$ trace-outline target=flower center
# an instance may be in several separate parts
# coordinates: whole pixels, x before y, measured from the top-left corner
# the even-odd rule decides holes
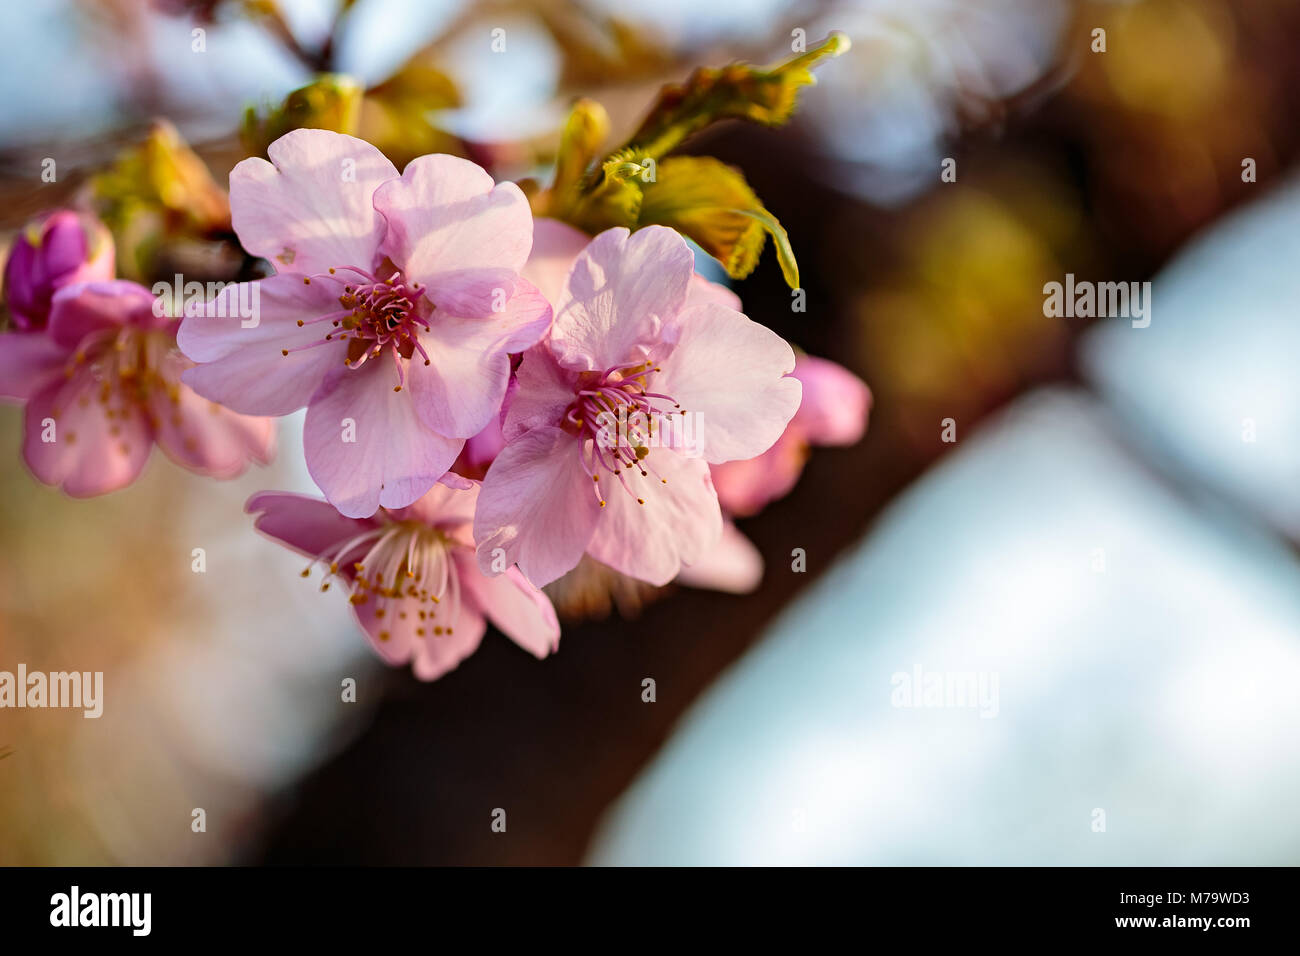
[[[582,458],[584,470],[592,477],[595,494],[601,507],[607,505],[600,488],[601,472],[617,478],[622,488],[644,506],[644,488],[634,486],[636,478],[656,477],[664,485],[668,480],[655,473],[649,462],[652,447],[658,444],[664,422],[672,422],[674,416],[686,413],[672,397],[649,390],[648,379],[660,370],[649,361],[614,366],[602,372],[585,372],[580,375],[574,400],[566,411],[561,427],[583,440]]]
[[[80,406],[87,407],[92,400],[102,406],[110,437],[117,438],[124,432],[118,422],[127,420],[137,407],[156,429],[161,408],[154,400],[161,391],[171,406],[172,425],[179,426],[182,422],[179,409],[181,392],[180,373],[189,364],[176,349],[174,335],[162,330],[145,330],[128,325],[96,333],[86,339],[68,359],[63,370],[66,380],[79,379],[77,386],[71,390]],[[57,421],[64,410],[57,405],[50,411]],[[131,450],[123,438],[118,449],[125,455]],[[68,442],[76,441],[76,433],[67,432]]]
[[[452,623],[459,617],[460,587],[449,549],[457,545],[441,531],[415,520],[390,520],[326,550],[302,571],[302,577],[309,577],[314,566],[319,563],[327,569],[321,584],[321,591],[328,591],[334,578],[341,578],[350,590],[350,602],[356,605],[377,601],[374,616],[381,620],[393,613],[402,622],[415,614],[415,634],[420,637],[453,633]],[[389,631],[380,630],[379,640],[389,640]],[[440,619],[441,604],[445,599],[449,605]]]
[[[348,341],[346,363],[349,368],[356,369],[387,351],[392,357],[399,379],[393,391],[400,391],[404,384],[403,359],[410,359],[418,352],[426,366],[432,363],[418,339],[419,333],[430,328],[430,322],[419,313],[418,302],[425,292],[418,282],[408,283],[399,270],[383,279],[357,267],[347,266],[342,271],[356,274],[359,281],[345,285],[338,299],[340,309],[307,321],[299,320],[298,326],[330,321],[331,329],[321,340],[293,349],[282,349],[283,355],[335,341]],[[339,271],[332,267],[328,270],[332,275]],[[310,285],[311,279],[305,277],[303,282]]]

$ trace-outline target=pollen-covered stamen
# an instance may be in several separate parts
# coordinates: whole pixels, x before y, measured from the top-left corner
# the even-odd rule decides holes
[[[453,633],[453,625],[459,616],[460,588],[450,551],[456,544],[441,531],[418,521],[388,521],[328,550],[302,572],[307,577],[316,563],[324,563],[328,569],[321,590],[328,590],[331,579],[343,576],[351,590],[350,601],[358,606],[375,600],[374,617],[381,621],[391,617],[411,624],[417,637],[436,636]],[[381,629],[379,639],[386,640],[389,632]],[[417,618],[413,621],[405,621],[411,615]]]
[[[566,410],[562,426],[583,440],[582,467],[592,478],[593,489],[600,506],[605,507],[600,481],[602,471],[617,479],[620,485],[641,504],[645,504],[644,496],[629,484],[630,473],[660,478],[660,483],[668,483],[649,467],[647,461],[662,419],[670,419],[684,410],[671,396],[649,390],[648,379],[660,369],[649,362],[619,364],[601,372],[587,372],[580,375],[575,399]]]
[[[167,425],[180,430],[185,424],[180,409],[182,387],[179,376],[184,366],[178,359],[174,338],[166,331],[128,325],[90,334],[64,364],[64,377],[69,380],[77,378],[88,387],[78,390],[78,404],[84,408],[93,401],[102,407],[102,413],[108,424],[108,433],[119,453],[126,455],[132,451],[121,424],[138,410],[155,429]],[[187,449],[196,446],[196,436],[182,432],[181,439]],[[57,405],[51,409],[52,418],[59,422],[66,409]],[[75,432],[67,432],[68,442],[75,441]]]
[[[321,339],[296,348],[280,350],[285,355],[337,341],[348,341],[346,365],[354,370],[386,351],[391,354],[397,373],[396,391],[400,391],[405,383],[403,359],[410,359],[417,353],[426,366],[432,363],[419,341],[418,334],[431,328],[428,320],[420,314],[419,301],[426,291],[418,282],[408,283],[399,271],[383,279],[356,267],[341,267],[341,271],[355,274],[357,281],[346,284],[338,298],[340,309],[309,320],[299,320],[299,326],[329,322],[332,328]],[[340,270],[331,269],[333,275]]]

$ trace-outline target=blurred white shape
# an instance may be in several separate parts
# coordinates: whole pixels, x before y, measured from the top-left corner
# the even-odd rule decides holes
[[[225,134],[235,127],[245,101],[277,101],[309,78],[309,73],[254,23],[241,19],[198,27],[186,17],[162,16],[145,0],[124,0],[119,11],[131,11],[133,2],[140,36],[114,35],[107,7],[99,19],[88,18],[83,5],[69,0],[49,0],[44,4],[0,3],[0,35],[6,36],[6,69],[0,73],[0,140],[7,145],[47,142],[67,135],[78,139],[115,129],[122,121],[121,108],[134,98],[133,84],[144,84],[162,99],[162,111],[177,116],[189,137]],[[288,6],[296,24],[319,24],[323,0],[296,0]],[[186,114],[199,114],[199,122],[190,122]],[[201,44],[192,31],[203,29]]]
[[[1300,561],[1258,523],[1260,513],[1294,535],[1300,524],[1300,388],[1290,367],[1299,349],[1300,188],[1290,188],[1231,220],[1191,248],[1155,280],[1153,324],[1140,330],[1118,319],[1098,330],[1086,350],[1089,368],[1112,404],[1067,390],[1043,390],[1021,399],[897,501],[870,536],[783,614],[770,631],[688,714],[681,729],[612,810],[592,848],[591,861],[606,864],[878,863],[883,864],[1297,864],[1300,832]],[[893,707],[891,676],[926,671],[997,674],[997,717],[985,720],[976,709]],[[1256,443],[1241,441],[1245,415],[1260,426]],[[1153,447],[1168,476],[1147,464]]]
[[[624,0],[592,0],[589,8],[622,21],[648,25],[673,48],[696,48],[717,42],[730,43],[759,40],[769,37],[774,23],[779,23],[783,14],[790,15],[789,4],[778,0],[730,0],[726,3],[702,4],[695,0],[657,0],[652,4],[629,4]]]
[[[1048,392],[1026,398],[906,494],[867,540],[781,616],[768,635],[697,704],[666,748],[613,810],[590,856],[601,864],[1092,864],[1293,863],[1300,827],[1293,809],[1300,792],[1300,642],[1300,567],[1284,548],[1223,516],[1210,522],[1150,475],[1111,438],[1107,413],[1080,393]],[[998,715],[985,720],[975,708],[893,707],[891,677],[919,665],[927,672],[997,674]],[[1107,832],[1092,832],[1092,809],[1105,810]]]
[[[1190,474],[1258,513],[1291,537],[1300,537],[1300,377],[1295,369],[1300,350],[1300,189],[1299,180],[1222,221],[1182,253],[1154,284],[1151,327],[1136,330],[1118,318],[1092,336],[1083,352],[1084,367],[1106,397],[1131,420],[1141,440],[1157,449],[1172,467]]]
[[[518,14],[493,21],[478,33],[468,33],[445,49],[441,64],[456,81],[465,102],[460,109],[441,112],[439,122],[449,130],[470,140],[512,142],[547,133],[561,126],[568,108],[552,102],[559,76],[560,54],[552,38],[536,19]]]
[[[1066,0],[852,0],[834,5],[806,33],[810,44],[836,29],[850,36],[851,51],[817,68],[818,89],[805,94],[801,114],[810,118],[839,163],[835,174],[839,184],[883,205],[902,202],[939,182],[940,166],[949,139],[959,130],[960,110],[982,112],[988,103],[1016,94],[1040,78],[1055,60],[1057,42],[1071,6]]]

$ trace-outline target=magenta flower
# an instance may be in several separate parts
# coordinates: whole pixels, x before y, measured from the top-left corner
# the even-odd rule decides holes
[[[114,277],[115,257],[111,235],[103,224],[92,218],[69,210],[59,210],[30,224],[17,237],[10,251],[4,272],[5,298],[17,328],[24,331],[41,330],[47,325],[53,294],[62,287],[85,282],[110,280]]]
[[[800,403],[800,382],[787,376],[794,366],[794,353],[778,335],[717,301],[689,302],[694,256],[684,240],[670,228],[648,227],[631,234],[620,227],[598,235],[576,259],[556,302],[555,320],[547,340],[524,354],[504,426],[505,445],[486,475],[475,520],[479,562],[486,574],[515,563],[534,584],[548,584],[576,565],[584,553],[622,573],[659,586],[710,549],[722,534],[722,519],[707,464],[758,456],[777,440]]]
[[[500,408],[510,375],[510,356],[540,341],[551,321],[551,306],[519,273],[531,250],[531,213],[522,192],[512,183],[496,185],[482,168],[456,157],[432,154],[412,161],[401,176],[383,154],[366,142],[334,132],[303,129],[285,134],[267,150],[271,160],[245,159],[231,173],[232,222],[246,250],[272,261],[278,274],[257,283],[257,291],[233,285],[182,325],[179,341],[186,354],[202,364],[185,377],[195,390],[240,412],[278,416],[307,406],[304,439],[308,470],[327,498],[346,516],[359,517],[412,504],[448,471],[468,438],[483,430]]]
[[[246,503],[259,531],[313,560],[303,572],[304,578],[318,562],[325,570],[324,591],[337,579],[348,589],[356,619],[381,657],[392,666],[411,662],[416,676],[426,681],[440,677],[477,649],[489,620],[526,651],[541,659],[558,649],[559,625],[549,600],[513,568],[497,578],[483,575],[476,566],[470,528],[479,486],[463,490],[438,485],[408,508],[381,511],[366,519],[346,518],[325,501],[295,494],[271,492],[257,494]]]
[[[0,334],[0,395],[26,401],[24,457],[34,476],[77,497],[99,495],[128,485],[140,474],[155,441],[175,463],[201,474],[225,479],[243,472],[250,460],[266,464],[272,454],[274,434],[272,421],[239,415],[203,399],[181,383],[182,372],[192,364],[175,349],[176,319],[156,315],[152,292],[132,282],[117,280],[66,286],[54,294],[47,332]]]
[[[712,466],[712,477],[722,507],[730,514],[740,516],[754,515],[769,503],[788,494],[798,481],[812,446],[850,446],[861,439],[865,431],[872,398],[868,386],[855,375],[834,362],[802,354],[797,357],[793,374],[803,385],[802,400],[798,410],[781,436],[765,453],[753,459],[732,461]]]

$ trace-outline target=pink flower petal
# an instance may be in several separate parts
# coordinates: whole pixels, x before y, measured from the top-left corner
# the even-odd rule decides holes
[[[482,430],[499,413],[509,381],[510,367],[508,353],[521,351],[538,341],[545,333],[551,319],[551,307],[535,289],[520,280],[525,288],[509,302],[504,312],[480,318],[465,318],[435,312],[431,328],[419,337],[433,364],[425,368],[420,360],[411,363],[411,390],[421,418],[430,429],[451,437],[469,438]]]
[[[433,303],[450,310],[466,292],[462,281],[453,281],[455,274],[468,270],[500,269],[516,275],[526,261],[532,241],[532,218],[527,200],[514,183],[495,184],[490,175],[471,161],[448,155],[438,154],[419,157],[408,163],[400,179],[391,180],[375,192],[374,205],[387,221],[388,230],[382,249],[408,277],[427,285]]]
[[[454,531],[463,527],[466,532],[466,543],[472,545],[472,537],[467,533],[474,517],[480,487],[477,482],[467,481],[464,489],[440,483],[436,484],[416,502],[403,509],[388,509],[395,520],[414,519],[446,531]]]
[[[499,576],[487,576],[481,573],[471,552],[455,551],[453,555],[463,593],[472,597],[477,607],[497,627],[523,649],[540,659],[558,650],[560,628],[554,609],[546,595],[530,583],[517,568],[512,567]]]
[[[769,503],[787,495],[798,481],[808,456],[808,447],[795,426],[791,425],[772,447],[756,458],[726,462],[711,466],[714,484],[722,507],[730,514],[743,517],[757,513]]]
[[[686,307],[709,304],[715,304],[739,312],[743,312],[741,300],[732,290],[720,284],[708,280],[697,273],[691,277],[686,300]]]
[[[303,430],[308,471],[331,503],[348,517],[367,517],[380,507],[399,508],[412,504],[425,494],[452,465],[464,442],[433,433],[420,421],[409,391],[394,392],[395,372],[390,363],[367,364],[358,369],[340,368],[330,375],[310,402]]]
[[[149,327],[159,321],[166,321],[166,316],[153,316],[156,298],[146,287],[124,279],[65,286],[55,293],[52,302],[48,333],[53,340],[68,350],[75,350],[92,334],[116,329],[128,323]]]
[[[355,616],[377,653],[390,665],[399,666],[410,662],[417,678],[427,681],[435,680],[454,668],[477,649],[486,630],[486,621],[474,607],[462,602],[458,618],[437,623],[419,616],[429,606],[413,597],[395,600],[369,600],[352,606]],[[450,634],[445,625],[451,625]]]
[[[517,386],[511,399],[502,431],[507,442],[526,431],[539,426],[559,426],[568,407],[575,399],[577,375],[559,365],[549,347],[542,345],[525,351],[516,373]]]
[[[507,302],[514,296],[519,278],[516,273],[508,269],[492,268],[478,268],[446,273],[437,277],[435,289],[430,290],[430,298],[434,301],[438,312],[463,317],[483,317],[493,315],[495,309]]]
[[[377,254],[386,226],[372,203],[377,186],[399,175],[391,163],[375,146],[354,137],[320,129],[298,129],[285,134],[268,147],[269,162],[255,157],[240,162],[230,173],[230,200],[233,226],[247,252],[270,259],[277,271],[310,274],[326,272],[330,267],[359,266],[368,270],[377,264]]]
[[[800,407],[792,423],[809,443],[816,445],[852,445],[861,439],[865,431],[872,398],[868,386],[855,375],[836,363],[807,355],[799,355],[793,375],[801,381],[803,389]]]
[[[36,332],[15,331],[0,335],[0,397],[27,401],[38,391],[62,377],[62,370],[69,352],[50,338],[44,331]]]
[[[331,322],[311,322],[341,309],[338,299],[345,283],[335,276],[317,275],[307,285],[300,276],[283,275],[257,281],[256,300],[248,287],[228,286],[205,307],[208,314],[190,314],[181,323],[177,337],[179,347],[190,358],[203,364],[185,373],[183,381],[201,395],[243,414],[283,415],[305,406],[330,371],[342,364],[347,354],[347,342],[339,339],[317,345],[327,333],[335,332]],[[241,317],[241,303],[249,305],[258,302],[256,325],[243,326],[254,319]]]
[[[150,428],[142,410],[134,403],[113,395],[111,404],[101,404],[99,383],[92,368],[84,366],[69,380],[58,379],[37,393],[28,404],[25,411],[24,459],[36,478],[48,484],[59,486],[72,497],[88,497],[115,491],[133,482],[143,469],[153,445]],[[54,422],[53,442],[44,442],[50,420]],[[111,406],[113,413],[111,420],[106,413]]]
[[[660,361],[661,372],[652,382],[655,390],[672,396],[686,412],[696,415],[704,458],[713,463],[757,457],[777,440],[800,405],[801,388],[798,380],[787,375],[794,369],[794,353],[788,344],[771,330],[730,309],[712,304],[690,307],[680,315],[678,341],[670,355]]]
[[[263,492],[251,496],[244,507],[247,513],[256,515],[254,526],[261,533],[310,558],[330,554],[351,539],[376,526],[374,520],[348,518],[342,515],[329,503],[318,498],[286,492]]]
[[[629,490],[617,484],[601,489],[607,504],[600,512],[598,525],[587,549],[591,556],[620,572],[658,586],[666,584],[679,574],[683,564],[697,563],[718,540],[723,530],[721,513],[705,462],[663,448],[653,449],[643,463],[650,475],[643,478],[637,470],[623,470]]]
[[[764,563],[760,551],[729,521],[724,521],[722,535],[716,545],[708,550],[694,563],[683,567],[677,578],[677,582],[691,587],[740,594],[752,593],[762,581]]]
[[[528,260],[522,271],[523,277],[536,286],[551,303],[558,303],[570,270],[575,260],[592,239],[589,235],[561,221],[547,218],[535,218],[533,225],[533,244]]]
[[[630,234],[626,228],[613,228],[598,235],[577,258],[557,305],[550,339],[560,364],[578,370],[602,370],[629,360],[659,341],[664,324],[674,319],[684,304],[695,260],[683,237],[667,227],[650,226]]]
[[[488,471],[479,498],[474,527],[480,569],[489,576],[516,562],[528,580],[539,587],[553,581],[577,564],[594,531],[600,509],[593,491],[591,479],[582,468],[577,439],[557,428],[537,427],[508,444]]]
[[[486,620],[478,610],[467,603],[462,603],[453,627],[449,633],[437,634],[435,628],[426,629],[434,632],[423,637],[417,637],[418,642],[414,647],[412,669],[416,677],[423,681],[434,681],[454,669],[477,650],[486,631]]]
[[[149,407],[153,417],[155,440],[169,458],[183,467],[214,478],[232,478],[244,472],[251,460],[267,465],[273,454],[275,427],[271,419],[241,415],[201,397],[188,387],[181,386],[172,394],[157,388],[150,394]],[[177,354],[170,361],[169,378],[177,378],[181,366],[188,363]]]

